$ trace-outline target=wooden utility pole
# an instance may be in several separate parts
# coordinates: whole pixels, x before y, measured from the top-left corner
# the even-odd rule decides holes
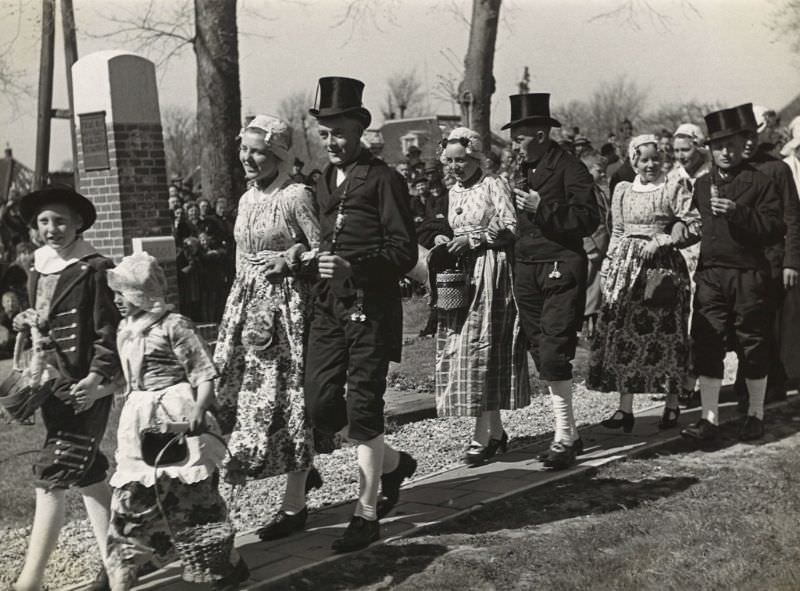
[[[75,187],[79,187],[78,159],[76,131],[72,74],[72,65],[77,61],[78,57],[77,45],[73,7],[73,0],[61,0],[62,27],[64,40],[65,62],[68,97],[70,127],[72,150],[74,178]]]
[[[73,7],[73,0],[61,0],[61,10],[69,109],[52,109],[54,76],[55,22],[56,0],[42,0],[42,37],[38,99],[36,150],[35,167],[33,183],[33,190],[39,189],[48,182],[49,170],[49,158],[51,139],[51,118],[70,119],[70,126],[75,187],[79,185],[78,170],[77,141],[74,117],[74,101],[71,68],[78,58]]]
[[[40,188],[47,183],[49,168],[49,151],[50,147],[54,61],[55,27],[55,0],[42,0],[42,32],[38,97],[37,132],[35,166],[33,188],[35,190]]]

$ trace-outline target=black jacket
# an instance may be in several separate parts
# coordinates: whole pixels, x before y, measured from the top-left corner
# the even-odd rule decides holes
[[[585,257],[582,238],[591,235],[598,225],[600,217],[594,193],[593,179],[584,164],[577,158],[552,141],[550,147],[537,164],[534,172],[528,173],[528,186],[540,194],[541,201],[535,213],[518,212],[518,238],[516,242],[515,255],[517,260],[529,262],[544,262]]]
[[[328,165],[319,179],[316,195],[320,218],[320,252],[331,251],[338,208],[344,191],[344,224],[336,239],[334,252],[350,262],[353,270],[353,281],[356,287],[380,290],[397,289],[397,283],[417,262],[418,251],[417,242],[406,183],[400,175],[367,150],[363,150],[356,161],[347,168],[347,179],[336,188],[336,167]]]
[[[702,221],[702,230],[699,268],[717,266],[768,271],[769,267],[765,254],[766,248],[781,241],[785,231],[782,215],[781,201],[774,184],[768,177],[744,162],[727,180],[722,180],[717,172],[699,177],[696,182],[694,200]],[[730,216],[712,214],[710,205],[712,176],[718,185],[720,196],[734,201],[737,207]]]
[[[91,371],[100,374],[108,381],[120,374],[120,363],[116,348],[116,332],[120,317],[113,300],[114,296],[106,281],[106,270],[114,266],[112,261],[100,255],[92,255],[62,270],[50,306],[47,318],[50,333],[56,344],[59,375],[56,386],[57,390],[63,389],[87,376]],[[32,307],[36,307],[37,286],[40,274],[33,269],[29,279],[29,294]]]
[[[783,214],[783,220],[786,227],[785,239],[779,242],[767,250],[766,255],[769,261],[773,276],[780,276],[783,268],[791,268],[800,271],[800,201],[790,168],[782,161],[763,151],[758,151],[748,163],[772,180],[781,198]]]

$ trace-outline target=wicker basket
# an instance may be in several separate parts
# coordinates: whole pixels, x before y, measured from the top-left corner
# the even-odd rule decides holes
[[[0,385],[0,405],[9,418],[20,424],[33,424],[32,418],[35,412],[46,400],[52,393],[52,382],[33,386],[30,369],[23,370],[24,345],[26,340],[26,335],[20,331],[16,338],[14,350],[12,370]]]
[[[449,310],[466,309],[469,305],[469,287],[468,278],[465,272],[462,270],[449,269],[436,273],[436,308],[443,310]]]
[[[163,447],[154,464],[155,480],[155,499],[160,512],[170,534],[177,553],[183,566],[183,580],[194,583],[210,583],[224,578],[221,574],[229,567],[231,553],[234,546],[235,530],[229,521],[208,523],[175,531],[170,524],[168,516],[163,507],[158,491],[158,467],[161,459],[167,449],[182,438],[185,434],[177,434]],[[215,437],[224,443],[222,438],[213,433],[207,433]]]

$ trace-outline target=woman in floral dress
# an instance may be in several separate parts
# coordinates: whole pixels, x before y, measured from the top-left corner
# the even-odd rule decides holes
[[[656,136],[644,135],[632,139],[629,149],[630,160],[638,174],[633,182],[620,182],[615,188],[612,200],[612,236],[602,272],[605,278],[603,285],[604,302],[598,327],[591,343],[588,387],[599,391],[620,393],[619,411],[601,423],[604,427],[631,432],[634,422],[632,409],[633,393],[660,393],[668,395],[659,428],[675,427],[679,415],[678,396],[686,379],[689,357],[688,317],[690,302],[689,274],[679,248],[684,245],[675,243],[667,230],[676,222],[681,221],[687,226],[689,235],[698,237],[700,225],[698,213],[692,207],[692,196],[683,183],[671,182],[664,177]],[[658,296],[659,292],[668,295],[661,300]]]
[[[305,185],[290,180],[292,160],[290,154],[292,131],[288,124],[272,116],[258,115],[241,132],[240,158],[250,187],[239,202],[234,234],[237,249],[236,273],[220,327],[214,358],[220,377],[217,386],[221,424],[227,429],[234,427],[228,444],[232,456],[225,466],[225,478],[231,482],[240,482],[247,478],[260,479],[287,473],[287,485],[281,509],[260,533],[265,540],[282,537],[304,528],[307,515],[305,503],[306,491],[321,486],[321,479],[312,462],[315,449],[312,431],[306,418],[303,387],[304,349],[310,290],[309,283],[300,276],[300,253],[318,246],[319,226],[311,195]]]
[[[435,380],[437,411],[439,416],[476,416],[475,435],[464,456],[464,462],[478,464],[491,458],[499,449],[504,451],[508,438],[501,423],[500,410],[521,408],[530,402],[525,339],[521,337],[513,288],[512,266],[510,260],[517,222],[509,187],[504,179],[483,174],[480,166],[481,140],[477,133],[466,128],[456,128],[443,144],[442,162],[458,181],[449,191],[448,219],[455,237],[437,236],[430,264],[436,271],[455,262],[465,271],[469,282],[468,308],[438,311]]]

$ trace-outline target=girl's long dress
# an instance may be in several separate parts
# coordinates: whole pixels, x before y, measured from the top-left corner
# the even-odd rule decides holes
[[[305,186],[280,177],[267,192],[252,187],[241,198],[234,230],[237,250],[237,269],[219,331],[214,357],[220,376],[217,388],[221,422],[226,429],[234,425],[229,444],[232,457],[226,464],[227,479],[236,480],[242,477],[264,478],[310,467],[314,452],[313,434],[306,417],[304,399],[304,345],[310,302],[310,284],[291,275],[272,283],[264,274],[265,264],[301,240],[313,247],[319,243],[319,226],[311,195]]]
[[[530,403],[526,344],[521,332],[513,290],[511,255],[513,245],[501,249],[483,248],[468,252],[462,259],[470,280],[470,303],[467,310],[438,310],[435,381],[437,412],[439,416],[479,416],[482,411],[520,408]],[[484,234],[493,219],[498,219],[511,233],[516,231],[516,217],[508,185],[503,179],[486,176],[469,188],[456,185],[450,189],[448,217],[455,236]]]
[[[591,343],[590,364],[587,386],[597,391],[628,393],[680,393],[688,370],[689,354],[688,318],[690,303],[689,274],[683,257],[677,248],[669,246],[668,227],[678,219],[684,221],[695,236],[699,231],[699,217],[692,207],[691,194],[680,184],[671,182],[643,185],[637,183],[621,182],[616,186],[612,202],[612,236],[604,271],[605,277],[603,288],[604,303],[596,333]],[[647,271],[652,269],[672,270],[678,285],[676,298],[669,306],[655,306],[644,302]],[[663,245],[650,262],[643,262],[642,249],[653,237]]]

